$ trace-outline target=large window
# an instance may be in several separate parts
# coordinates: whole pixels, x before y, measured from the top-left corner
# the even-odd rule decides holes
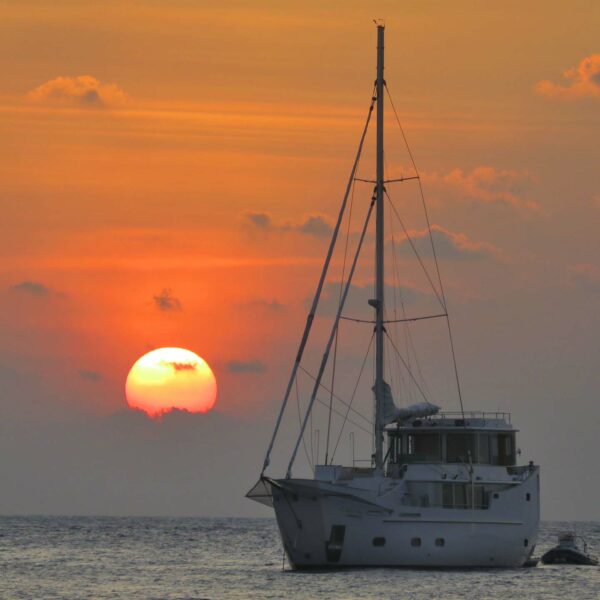
[[[473,485],[469,483],[444,483],[442,486],[442,505],[444,508],[467,509],[467,508],[484,509],[488,508],[488,496],[482,485]]]
[[[511,466],[515,464],[516,460],[514,444],[514,438],[513,434],[498,434],[492,446],[493,449],[492,454],[492,462],[495,464],[507,466]]]
[[[446,437],[446,462],[451,463],[463,463],[468,464],[474,461],[475,457],[475,434],[471,433],[448,433]]]
[[[441,436],[436,433],[421,433],[417,434],[409,434],[405,437],[406,443],[405,454],[410,462],[436,462],[441,461]]]
[[[482,464],[490,464],[490,434],[486,433],[478,433],[478,449],[477,458],[476,462]]]

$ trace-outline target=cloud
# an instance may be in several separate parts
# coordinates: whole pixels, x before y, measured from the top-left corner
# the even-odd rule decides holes
[[[46,82],[29,92],[26,97],[31,102],[43,104],[51,104],[63,106],[72,106],[88,108],[101,108],[123,104],[129,97],[116,84],[103,84],[94,77],[87,75],[74,77],[60,76]]]
[[[563,99],[600,98],[600,54],[594,54],[584,58],[577,67],[574,67],[563,72],[563,78],[567,80],[565,85],[557,84],[547,80],[540,81],[535,86],[535,91],[539,94],[547,97]]]
[[[590,264],[580,264],[569,267],[569,272],[572,282],[588,291],[596,292],[600,292],[600,269],[598,266]]]
[[[180,300],[172,295],[170,289],[166,288],[161,291],[160,295],[153,296],[153,300],[156,306],[159,310],[167,312],[172,311],[178,311],[182,310],[182,306]]]
[[[175,372],[193,371],[197,370],[198,366],[198,362],[186,362],[164,361],[160,361],[160,364],[163,365],[172,367]]]
[[[294,232],[309,235],[320,238],[330,236],[332,231],[332,227],[326,216],[317,213],[306,215],[302,221],[297,223],[289,222],[279,225],[275,224],[272,218],[268,213],[248,211],[244,215],[245,223],[257,230],[267,232],[271,231],[288,232]]]
[[[78,375],[83,379],[93,382],[97,382],[102,380],[103,376],[100,372],[88,370],[79,370]]]
[[[47,297],[50,293],[50,289],[42,283],[30,281],[24,281],[14,285],[10,287],[11,291],[17,292],[39,297]]]
[[[231,373],[256,374],[260,374],[266,372],[266,365],[260,361],[256,360],[244,361],[234,361],[229,361],[226,365],[227,370]]]
[[[326,218],[321,215],[316,214],[314,215],[308,215],[303,222],[297,225],[290,225],[291,230],[317,237],[329,237],[332,232],[332,227],[326,219]]]
[[[452,259],[498,259],[501,255],[500,250],[491,244],[472,241],[465,234],[452,232],[437,225],[432,225],[432,236],[437,256]],[[420,256],[432,256],[431,244],[428,231],[424,230],[409,232],[409,236]],[[401,252],[406,255],[415,255],[407,237],[398,243]]]
[[[270,300],[265,299],[261,298],[255,298],[242,303],[238,303],[234,306],[239,309],[257,309],[269,311],[278,312],[284,309],[285,305],[279,302],[274,298]]]
[[[434,173],[422,175],[424,181],[443,187],[445,192],[449,190],[455,194],[457,200],[470,200],[492,205],[499,205],[536,212],[540,212],[540,207],[535,201],[524,198],[522,194],[531,183],[532,178],[529,173],[520,171],[496,169],[490,166],[477,166],[468,173],[458,168],[444,174]]]
[[[245,219],[252,225],[259,229],[266,230],[270,230],[272,226],[272,221],[270,215],[266,213],[249,211],[244,214]]]

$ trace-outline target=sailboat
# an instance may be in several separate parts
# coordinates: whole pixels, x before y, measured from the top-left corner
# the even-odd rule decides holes
[[[517,466],[516,430],[508,413],[464,411],[446,302],[441,288],[441,314],[429,315],[447,321],[461,411],[447,412],[428,400],[398,407],[386,377],[394,375],[385,361],[387,330],[384,250],[386,245],[384,222],[386,185],[411,179],[422,185],[417,171],[411,176],[385,180],[384,157],[384,25],[377,23],[377,76],[366,122],[324,264],[259,479],[246,497],[273,507],[287,559],[294,568],[391,566],[396,567],[522,567],[534,552],[539,526],[540,484],[539,467],[532,462]],[[334,464],[326,450],[324,463],[314,465],[312,477],[294,477],[292,471],[300,447],[303,443],[333,346],[337,350],[337,334],[372,212],[375,216],[375,257],[374,298],[367,300],[373,311],[372,325],[374,341],[372,455],[368,466]],[[352,185],[357,179],[357,169],[372,113],[376,116],[376,164],[373,193],[348,273],[340,294],[335,314],[303,418],[298,423],[299,434],[293,446],[286,472],[278,477],[267,473],[285,412],[297,380],[340,230]],[[438,276],[437,260],[428,216],[425,212]],[[428,317],[394,319],[409,322]],[[405,360],[404,369],[417,382]]]

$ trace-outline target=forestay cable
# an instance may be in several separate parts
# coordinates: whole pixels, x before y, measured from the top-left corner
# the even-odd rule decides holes
[[[325,280],[336,243],[346,205],[356,173],[374,106],[375,98],[373,89],[371,100],[365,125],[360,140],[357,152],[348,182],[339,215],[333,231],[328,251],[313,301],[294,364],[270,442],[266,453],[261,472],[261,477],[270,463],[270,456],[285,410],[308,339]]]

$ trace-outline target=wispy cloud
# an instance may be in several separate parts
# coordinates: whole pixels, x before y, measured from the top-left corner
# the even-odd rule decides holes
[[[584,264],[571,265],[569,268],[569,272],[572,282],[588,291],[596,292],[600,292],[600,267],[590,264]]]
[[[539,204],[523,195],[534,179],[529,172],[498,169],[491,166],[477,166],[469,172],[457,168],[445,173],[435,173],[423,174],[422,178],[426,183],[443,187],[444,198],[448,200],[448,192],[452,192],[453,196],[449,200],[464,201],[472,201],[492,205],[500,205],[533,212],[541,212]]]
[[[577,66],[563,72],[563,77],[566,81],[565,84],[558,84],[548,80],[544,80],[539,82],[534,86],[537,93],[547,97],[571,100],[585,98],[600,98],[600,54],[593,54],[586,57]]]
[[[166,288],[161,291],[161,293],[152,297],[155,305],[160,311],[169,312],[179,311],[182,310],[182,306],[180,300],[172,295],[171,290]]]
[[[452,259],[498,259],[501,255],[500,250],[491,244],[471,240],[466,234],[453,232],[434,224],[432,228],[432,236],[437,256]],[[410,239],[420,256],[429,256],[433,254],[428,230],[424,230],[408,232]],[[398,243],[401,252],[406,255],[413,254],[409,239],[406,237]]]
[[[260,374],[266,372],[266,365],[262,362],[258,360],[241,361],[233,360],[226,363],[227,370],[231,373],[248,374]]]
[[[98,382],[102,380],[104,376],[100,372],[89,370],[82,369],[78,371],[78,374],[82,379],[93,382]]]
[[[62,106],[73,106],[85,108],[98,108],[122,105],[129,97],[116,84],[106,84],[89,75],[83,75],[74,77],[63,76],[57,77],[42,84],[28,93],[26,97],[28,101],[41,104],[52,104]]]
[[[10,287],[11,291],[19,293],[27,294],[33,296],[42,297],[46,297],[50,295],[50,289],[45,285],[39,282],[31,281],[24,281],[14,285]]]
[[[294,232],[313,236],[319,238],[331,236],[332,227],[327,217],[317,213],[306,215],[302,221],[298,222],[287,222],[280,224],[276,224],[269,213],[249,211],[243,214],[245,223],[256,230],[266,232]]]
[[[278,312],[282,311],[286,306],[273,298],[269,300],[262,298],[256,298],[246,301],[235,304],[236,308],[245,310],[246,309],[254,309],[270,311],[274,312]]]

